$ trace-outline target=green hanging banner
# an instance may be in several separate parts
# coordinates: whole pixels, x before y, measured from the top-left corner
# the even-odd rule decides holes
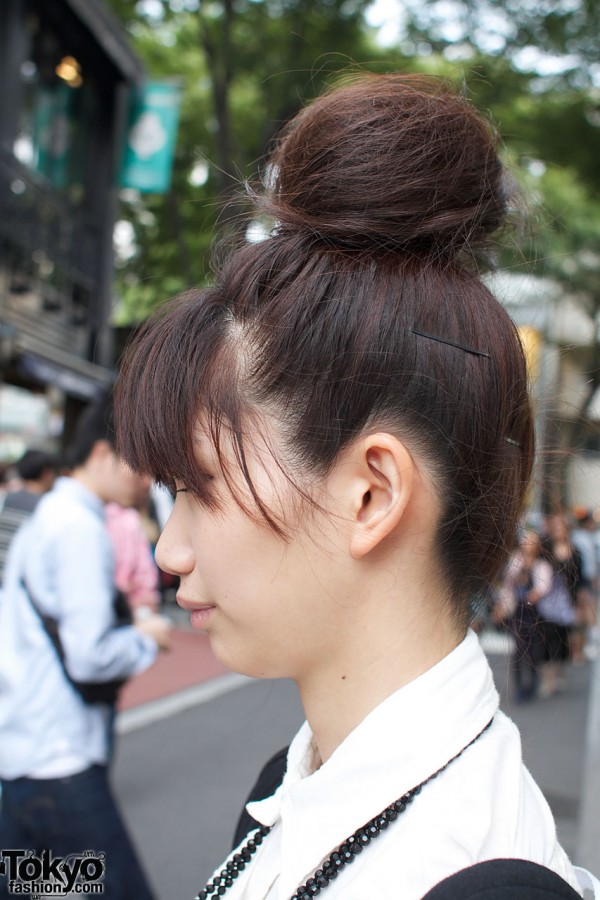
[[[120,179],[121,187],[133,188],[146,193],[165,193],[169,190],[176,142],[181,100],[181,85],[170,81],[152,81],[147,83],[136,93],[132,107]]]
[[[72,101],[74,97],[73,89],[64,83],[49,88],[42,88],[37,92],[33,123],[33,142],[37,152],[35,167],[41,173],[57,188],[63,188],[67,185],[73,126],[71,115]]]

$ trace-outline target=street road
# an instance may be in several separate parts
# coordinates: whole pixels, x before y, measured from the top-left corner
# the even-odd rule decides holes
[[[230,851],[237,817],[262,766],[271,755],[288,744],[304,719],[295,686],[290,682],[256,681],[248,684],[216,699],[120,737],[114,769],[114,787],[157,894],[158,900],[191,900]]]
[[[238,813],[263,763],[273,753],[288,743],[303,719],[295,687],[290,682],[250,682],[232,692],[120,737],[114,772],[115,788],[160,900],[191,900],[228,853]],[[503,707],[518,724],[522,732],[525,760],[554,809],[561,841],[571,856],[576,852],[578,812],[590,667],[571,671],[567,688],[561,696],[524,706],[513,706],[507,698],[506,656],[491,655],[497,685],[503,696]]]

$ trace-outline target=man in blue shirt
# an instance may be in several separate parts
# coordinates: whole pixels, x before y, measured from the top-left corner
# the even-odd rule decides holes
[[[150,617],[133,626],[115,627],[113,557],[110,539],[104,525],[104,504],[112,500],[129,506],[136,497],[140,479],[115,455],[111,401],[87,409],[77,427],[70,460],[72,477],[58,479],[52,491],[45,495],[12,542],[5,573],[4,596],[0,611],[0,777],[2,781],[2,809],[0,813],[0,850],[26,848],[37,854],[50,850],[52,856],[65,858],[91,850],[105,853],[104,896],[121,900],[143,900],[152,896],[110,791],[107,777],[110,707],[103,703],[86,704],[71,682],[107,682],[127,678],[153,664],[158,647],[168,646],[168,629],[162,617]],[[64,656],[63,664],[42,622],[42,615],[56,622]],[[0,898],[8,896],[9,879],[0,875]]]

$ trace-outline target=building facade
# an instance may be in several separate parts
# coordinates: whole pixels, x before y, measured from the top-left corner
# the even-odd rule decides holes
[[[22,437],[9,433],[25,415],[21,415],[33,397],[42,417],[47,409],[47,439],[64,437],[81,406],[112,383],[113,351],[109,323],[113,266],[113,232],[116,209],[117,181],[130,92],[141,83],[144,73],[121,28],[100,0],[2,0],[0,7],[0,70],[3,89],[0,93],[0,393],[0,461],[12,455],[35,428],[29,422]]]
[[[578,296],[568,294],[555,281],[526,275],[520,276],[500,271],[489,279],[491,288],[504,305],[518,327],[527,353],[536,423],[537,464],[529,503],[534,510],[549,512],[561,507],[585,506],[600,512],[600,389],[593,388],[598,356],[598,326],[593,313]]]

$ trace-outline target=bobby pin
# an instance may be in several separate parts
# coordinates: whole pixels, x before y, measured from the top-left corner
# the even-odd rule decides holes
[[[509,437],[505,437],[504,439],[506,443],[520,448],[521,444],[517,441]]]
[[[486,352],[474,349],[453,341],[435,336],[417,329],[411,327],[411,332],[416,335],[435,341],[454,347],[468,353],[481,357],[485,357],[489,358],[490,354]]]

